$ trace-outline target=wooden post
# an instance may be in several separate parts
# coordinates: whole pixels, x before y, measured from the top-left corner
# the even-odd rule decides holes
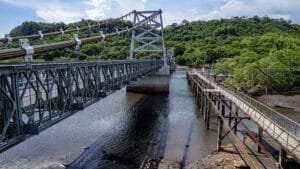
[[[218,131],[217,146],[217,150],[220,151],[221,149],[222,144],[222,140],[220,139],[222,139],[223,123],[222,118],[220,117],[218,117]],[[221,112],[223,117],[224,117],[225,111],[225,107],[222,103],[222,108]]]
[[[206,102],[205,100],[205,108],[203,114],[204,112],[204,118],[205,124],[207,119],[207,115],[206,111],[207,113],[208,104],[209,102],[207,98],[205,98]]]
[[[208,101],[205,95],[204,96],[204,104],[203,111],[204,119],[206,122],[206,113],[207,105]]]
[[[258,126],[258,130],[257,141],[257,150],[260,154],[261,152],[261,147],[258,145],[262,142],[263,128]]]
[[[229,122],[228,120],[229,124],[229,127],[233,126],[231,125],[232,123],[232,113],[231,115],[232,109],[232,103],[233,102],[229,101]]]
[[[235,116],[238,117],[238,113],[239,109],[236,104],[235,107]],[[238,133],[237,132],[237,124],[234,128],[234,134]],[[235,121],[235,125],[238,121],[238,120],[236,117],[234,121]]]
[[[196,102],[197,106],[199,106],[200,98],[201,100],[200,93],[200,89],[198,85],[197,90],[197,104]]]
[[[194,82],[192,82],[192,87],[191,85],[192,89],[192,93],[194,96]]]
[[[286,168],[286,151],[281,148],[279,151],[279,166],[280,164],[279,168]]]
[[[221,102],[221,94],[219,92],[218,97],[218,104],[217,102],[218,106],[217,105],[218,109],[219,110],[220,110]]]
[[[217,103],[217,97],[216,93],[212,93],[212,95],[211,95],[213,99],[213,104],[216,105]]]
[[[202,116],[203,114],[203,110],[204,102],[205,98],[203,96],[201,92],[201,97],[200,108],[200,112]]]
[[[197,103],[198,99],[198,86],[196,84],[195,93],[194,97],[195,95],[195,103]]]
[[[206,117],[207,118],[206,123],[206,129],[209,130],[210,122],[210,110],[211,112],[210,107],[210,103],[208,102],[206,114],[207,114]]]

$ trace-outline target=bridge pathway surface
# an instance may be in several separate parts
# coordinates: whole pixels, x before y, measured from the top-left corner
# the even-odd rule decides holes
[[[202,81],[212,87],[212,89],[218,91],[224,96],[231,101],[236,105],[245,113],[257,124],[270,136],[286,151],[298,159],[300,159],[300,150],[299,127],[299,123],[292,120],[285,116],[284,116],[265,105],[248,96],[241,93],[238,93],[223,87],[215,83],[213,79],[204,76],[202,72],[198,72],[194,74],[199,77]]]

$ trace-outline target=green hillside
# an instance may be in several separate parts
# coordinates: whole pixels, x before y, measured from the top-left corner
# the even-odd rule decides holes
[[[174,49],[174,54],[178,64],[191,65],[214,64],[218,74],[223,74],[233,76],[225,81],[226,84],[241,90],[248,92],[255,92],[266,89],[266,87],[272,91],[285,91],[300,83],[297,75],[300,65],[300,26],[282,19],[271,19],[267,17],[255,17],[251,18],[239,17],[235,17],[230,19],[224,19],[205,21],[196,21],[190,22],[185,20],[180,24],[174,24],[170,25],[165,28],[165,40],[169,49]],[[130,40],[130,34],[108,40],[103,43],[92,43],[81,46],[80,55],[76,55],[73,49],[68,49],[52,51],[44,54],[34,55],[36,61],[44,60],[48,61],[75,60],[124,59],[128,56]],[[43,30],[44,33],[56,31],[62,28],[65,30],[84,26],[96,24],[94,20],[83,20],[79,22],[70,24],[58,23],[47,23],[25,22],[11,31],[12,36],[36,34],[38,30]],[[132,25],[130,21],[112,20],[107,24],[101,25],[101,30],[105,33],[114,32],[116,28],[125,28]],[[60,41],[62,40],[60,36],[46,38],[44,41],[36,40],[29,41],[33,45],[38,45],[44,43]],[[82,31],[78,34],[80,38],[97,35],[99,35],[99,28],[93,28],[92,30]],[[137,56],[139,58],[158,58],[158,54],[152,54],[142,53]],[[72,39],[72,34],[66,34],[63,40],[67,40]],[[6,44],[0,44],[1,48],[7,48]],[[12,60],[21,62],[22,58]],[[17,41],[12,47],[18,47]]]
[[[165,29],[166,35],[166,41],[168,45],[174,47],[174,53],[177,63],[191,65],[215,64],[216,70],[218,74],[232,75],[232,77],[227,79],[225,83],[235,88],[249,92],[256,92],[267,87],[273,91],[283,91],[289,89],[294,86],[297,79],[295,70],[300,68],[300,26],[281,19],[271,19],[267,17],[256,17],[250,18],[237,17],[230,19],[225,19],[205,21],[196,21],[192,22],[184,21],[180,24],[172,24]]]

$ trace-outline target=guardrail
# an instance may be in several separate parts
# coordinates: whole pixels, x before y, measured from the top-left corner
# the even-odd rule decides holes
[[[283,128],[285,129],[299,138],[300,134],[299,130],[300,126],[300,124],[296,122],[288,117],[283,115],[257,100],[240,92],[231,90],[232,89],[224,88],[225,89],[229,92],[240,98],[241,98],[251,105],[253,105],[251,106],[267,116],[268,117],[274,122],[279,125]]]
[[[293,134],[299,138],[300,138],[300,133],[299,128],[300,130],[300,124],[297,122],[284,115],[283,115],[270,107],[259,101],[245,94],[228,87],[221,84],[218,84],[219,87],[234,95],[247,103],[253,108],[264,114],[277,124],[281,126],[285,129],[292,134]],[[218,83],[214,81],[210,74],[203,74],[203,73],[201,74],[211,79],[209,80],[216,83]]]
[[[299,127],[299,123],[296,122],[265,105],[254,99],[241,93],[222,86],[217,85],[214,81],[214,79],[209,76],[208,77],[204,77],[208,75],[202,74],[201,72],[196,74],[209,84],[220,91],[222,95],[223,95],[229,99],[234,103],[240,107],[243,112],[249,115],[253,121],[254,121],[267,133],[288,152],[295,156],[298,159],[300,159],[300,150]]]
[[[106,34],[104,36],[104,34],[97,36],[90,37],[86,38],[78,39],[78,37],[73,40],[66,41],[35,46],[31,46],[27,43],[24,49],[24,47],[20,48],[14,48],[10,49],[0,50],[0,59],[5,59],[12,58],[29,55],[46,52],[49,51],[71,47],[80,46],[80,45],[92,42],[102,41],[113,37],[122,35],[132,31],[140,27],[147,25],[148,22],[156,18],[162,11],[157,11],[157,12],[147,17],[142,20],[136,25],[130,28],[126,28],[125,30],[117,31],[112,33]],[[31,50],[27,50],[27,48],[29,49]]]
[[[132,81],[156,71],[163,66],[164,62],[161,60],[118,60],[114,61],[82,62],[74,62],[58,63],[54,62],[44,63],[35,63],[29,64],[25,63],[13,64],[0,64],[0,152],[21,141],[32,135],[37,134],[41,131],[70,116],[76,112],[83,109],[88,105],[92,104],[124,86]]]
[[[29,35],[19,36],[11,37],[7,35],[8,36],[4,38],[0,38],[0,42],[16,41],[20,39],[26,38],[31,39],[35,39],[43,37],[53,36],[62,34],[63,36],[66,33],[70,33],[75,32],[81,30],[87,30],[95,27],[99,27],[104,24],[108,24],[110,22],[108,21],[121,20],[125,18],[126,18],[135,12],[136,11],[132,11],[120,17],[116,18],[109,19],[102,21],[95,25],[90,25],[83,27],[79,28],[77,27],[73,29],[62,30],[62,28],[60,31],[50,32],[43,34],[41,32],[37,34]]]

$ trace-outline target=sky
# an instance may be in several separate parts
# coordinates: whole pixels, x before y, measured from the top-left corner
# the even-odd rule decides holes
[[[56,22],[62,22],[69,23],[82,20],[80,19],[103,19],[116,17],[127,13],[133,10],[152,10],[163,9],[164,26],[174,23],[180,23],[183,19],[192,20],[206,20],[224,18],[230,18],[236,16],[244,16],[248,17],[255,16],[268,16],[274,18],[282,18],[290,20],[294,23],[300,23],[300,0],[0,0],[0,37],[3,37],[5,33],[8,33],[11,29],[25,21]]]

